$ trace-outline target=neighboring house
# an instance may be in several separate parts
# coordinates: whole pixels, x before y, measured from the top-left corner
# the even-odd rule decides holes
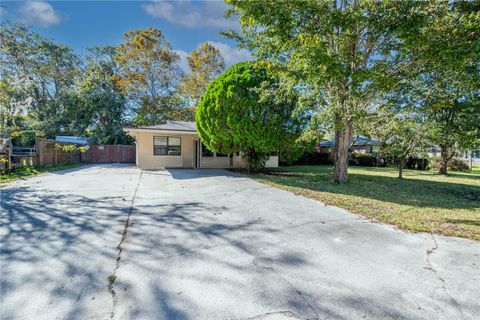
[[[379,143],[377,140],[371,139],[361,136],[357,136],[353,142],[352,146],[350,147],[350,151],[353,151],[361,153],[373,153],[376,149]],[[334,154],[335,140],[322,140],[316,147],[317,153],[325,153]]]
[[[469,163],[471,165],[480,165],[480,149],[475,149],[477,150],[469,150],[461,152],[459,156],[460,159],[465,161]]]
[[[471,165],[476,165],[480,164],[480,149],[476,149],[474,150],[465,150],[460,152],[456,157],[466,162]],[[440,148],[433,148],[428,151],[428,156],[431,157],[439,157],[441,156],[441,152]]]
[[[55,139],[55,141],[65,143],[67,143],[79,145],[88,145],[91,143],[90,142],[89,138],[85,137],[67,136],[56,136]]]
[[[195,122],[175,121],[167,121],[167,124],[148,126],[137,128],[124,128],[124,130],[136,140],[136,162],[137,166],[143,169],[178,168],[240,168],[245,167],[245,160],[240,154],[230,155],[224,155],[212,152],[203,145],[196,131]],[[271,155],[266,163],[266,167],[278,167],[278,156]]]

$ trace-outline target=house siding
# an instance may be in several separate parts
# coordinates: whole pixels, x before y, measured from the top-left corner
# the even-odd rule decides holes
[[[194,151],[195,141],[199,137],[193,133],[184,134],[174,133],[170,134],[151,132],[136,132],[134,136],[136,140],[136,163],[139,168],[146,169],[179,168],[194,168]],[[211,157],[204,157],[200,155],[199,168],[242,168],[246,166],[245,160],[240,156],[235,155],[232,158],[228,156],[224,157],[217,157],[216,155]],[[170,155],[154,155],[153,151],[153,147],[154,136],[180,137],[181,141],[181,155],[176,156]],[[271,156],[266,163],[266,167],[278,167],[278,156]]]
[[[137,142],[137,164],[140,168],[145,169],[176,168],[193,168],[193,142],[194,136],[190,135],[168,134],[170,135],[162,134],[158,134],[147,132],[140,132],[136,134]],[[153,150],[153,142],[154,136],[162,136],[181,137],[181,155],[177,156],[170,155],[154,155]]]

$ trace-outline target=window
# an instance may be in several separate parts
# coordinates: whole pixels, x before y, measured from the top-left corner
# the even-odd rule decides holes
[[[214,153],[208,149],[206,147],[202,142],[202,157],[213,157]]]
[[[179,137],[171,137],[159,136],[155,136],[154,139],[154,155],[172,155],[176,156],[181,155],[181,138]]]

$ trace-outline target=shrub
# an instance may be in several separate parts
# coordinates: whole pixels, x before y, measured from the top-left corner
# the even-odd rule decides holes
[[[426,170],[429,168],[430,160],[427,158],[419,158],[409,157],[405,165],[406,170],[407,169],[420,170]]]
[[[470,171],[470,169],[468,163],[458,158],[453,158],[449,161],[448,166],[448,170],[452,171],[461,172],[465,172]],[[431,165],[429,167],[433,170],[439,171],[439,170],[441,166],[441,158],[439,157],[432,157],[430,160]]]
[[[372,166],[377,166],[377,159],[376,155],[363,153],[353,152],[351,155],[349,162],[350,165],[365,166],[374,167]]]
[[[231,67],[209,85],[197,108],[196,115],[196,124],[198,133],[203,143],[209,150],[224,154],[232,154],[240,152],[245,156],[249,171],[258,171],[265,162],[267,153],[280,151],[284,145],[295,141],[301,132],[301,127],[293,115],[297,102],[296,92],[280,89],[277,79],[268,74],[267,70],[256,68],[252,62],[241,62]]]
[[[296,164],[305,155],[314,152],[314,145],[310,143],[294,143],[287,146],[281,147],[279,154],[279,163],[282,165],[291,165]]]
[[[303,154],[300,158],[292,163],[294,165],[332,165],[333,163],[333,157],[328,153],[308,152]]]

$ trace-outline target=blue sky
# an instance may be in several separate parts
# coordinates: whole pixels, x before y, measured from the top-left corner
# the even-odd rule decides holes
[[[59,43],[70,46],[79,54],[85,53],[85,49],[92,46],[109,44],[118,45],[122,40],[122,34],[128,30],[155,27],[161,30],[167,39],[182,57],[199,46],[199,44],[207,41],[218,47],[222,53],[228,66],[236,62],[249,59],[249,52],[237,49],[234,42],[220,35],[219,32],[231,28],[238,29],[238,23],[235,18],[225,19],[224,14],[226,7],[223,1],[73,1],[9,1],[2,0],[1,19],[24,23],[30,26],[37,32]]]

